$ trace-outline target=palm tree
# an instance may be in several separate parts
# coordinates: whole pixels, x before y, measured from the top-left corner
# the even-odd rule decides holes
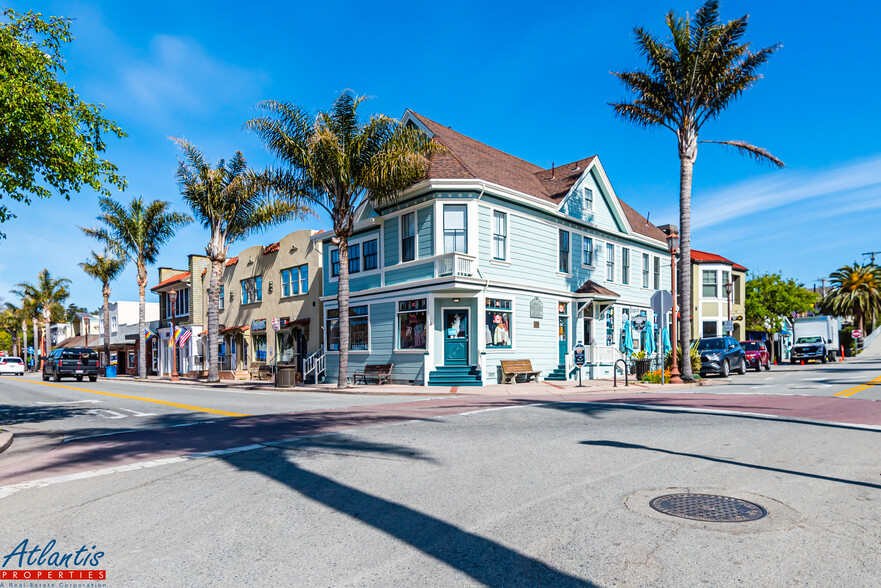
[[[170,211],[170,202],[155,200],[145,204],[142,197],[133,198],[127,207],[107,197],[99,197],[99,207],[102,213],[96,218],[105,225],[97,228],[79,228],[87,235],[95,238],[109,247],[116,256],[132,261],[137,266],[137,281],[139,288],[139,378],[146,379],[145,294],[145,288],[147,284],[147,265],[155,263],[161,247],[169,241],[180,227],[192,222],[192,218],[185,214]]]
[[[267,114],[247,122],[246,127],[259,135],[270,152],[276,155],[284,167],[273,172],[273,186],[279,194],[316,208],[323,208],[332,219],[334,234],[331,242],[338,247],[340,267],[337,298],[339,310],[339,388],[346,388],[349,344],[349,296],[348,241],[353,233],[354,213],[362,203],[368,200],[377,208],[394,201],[402,190],[423,178],[431,155],[441,151],[441,147],[420,131],[400,125],[397,120],[383,115],[374,115],[364,122],[360,120],[357,110],[364,99],[346,91],[335,100],[330,110],[313,115],[290,102],[264,101],[260,106]]]
[[[18,309],[9,303],[5,303],[6,308],[0,313],[0,331],[6,332],[10,337],[12,345],[11,352],[13,356],[20,356],[18,345],[20,339],[18,335],[21,323],[16,312]]]
[[[177,177],[182,196],[190,206],[195,216],[212,234],[206,248],[206,253],[211,262],[208,296],[208,314],[209,382],[219,382],[219,364],[217,352],[219,344],[219,302],[223,265],[226,260],[229,245],[263,229],[305,216],[312,211],[290,200],[267,197],[267,175],[255,173],[247,169],[247,163],[241,152],[236,152],[230,161],[221,160],[213,168],[198,148],[184,140],[174,139],[184,152],[184,160],[179,162]]]
[[[744,154],[780,167],[785,164],[765,150],[742,141],[698,141],[698,134],[704,124],[719,117],[729,105],[760,78],[756,71],[780,46],[765,47],[754,54],[749,49],[749,44],[740,42],[745,35],[748,22],[747,15],[724,24],[719,21],[719,0],[707,0],[691,20],[677,16],[671,11],[666,16],[666,24],[670,31],[670,38],[662,42],[641,27],[634,28],[637,46],[648,62],[648,70],[613,73],[634,96],[632,100],[611,104],[616,115],[634,124],[645,127],[664,127],[677,134],[680,163],[680,231],[679,291],[681,296],[680,342],[683,349],[689,349],[691,332],[691,250],[690,245],[692,176],[698,143],[714,143],[730,146]],[[691,367],[687,362],[682,368],[683,380],[693,380]]]
[[[92,250],[90,259],[78,264],[86,274],[102,283],[102,291],[104,302],[103,310],[104,318],[104,340],[105,366],[110,365],[110,346],[109,342],[111,330],[110,325],[109,298],[111,294],[110,282],[116,279],[125,267],[125,259],[114,256],[108,247],[101,255]]]
[[[42,315],[44,326],[44,335],[46,343],[46,356],[52,349],[51,338],[48,334],[53,314],[64,314],[63,304],[70,295],[68,287],[71,281],[65,278],[53,279],[48,269],[44,268],[38,275],[38,281],[34,284],[24,282],[16,284],[12,292],[28,302],[34,312],[38,312]]]
[[[851,266],[846,265],[829,275],[832,288],[820,303],[820,311],[836,316],[853,316],[855,322],[862,332],[866,320],[872,328],[881,315],[881,268],[872,264],[862,265],[855,263]]]

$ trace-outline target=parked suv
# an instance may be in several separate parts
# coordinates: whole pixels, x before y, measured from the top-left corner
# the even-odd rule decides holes
[[[20,375],[24,375],[25,368],[24,363],[20,357],[5,356],[0,358],[0,374],[4,373],[8,373]]]
[[[760,341],[742,341],[739,345],[744,349],[747,365],[759,371],[764,367],[765,370],[770,370],[770,355],[764,343]]]
[[[86,348],[65,348],[52,350],[44,363],[42,374],[42,378],[45,382],[51,376],[57,383],[63,377],[75,377],[77,381],[81,381],[87,376],[91,382],[97,381],[99,359],[96,351]]]
[[[696,344],[701,356],[700,376],[715,373],[725,377],[729,375],[732,368],[736,369],[741,374],[745,374],[747,365],[743,348],[733,337],[714,337],[710,338],[703,338]]]

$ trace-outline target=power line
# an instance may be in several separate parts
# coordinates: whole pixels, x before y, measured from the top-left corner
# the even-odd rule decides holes
[[[877,254],[881,254],[881,251],[869,251],[871,252],[866,252],[862,253],[863,256],[867,256],[870,257],[870,263],[871,265],[875,265],[875,257]]]

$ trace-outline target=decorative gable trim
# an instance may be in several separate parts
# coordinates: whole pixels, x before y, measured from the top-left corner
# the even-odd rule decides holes
[[[579,197],[581,193],[580,188],[586,177],[591,176],[601,195],[608,205],[614,219],[621,231],[629,236],[634,236],[634,232],[631,227],[601,163],[598,156],[594,156],[590,162],[557,207],[557,212],[561,213],[570,198]]]

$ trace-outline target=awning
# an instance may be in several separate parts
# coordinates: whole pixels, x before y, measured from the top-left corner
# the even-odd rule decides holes
[[[220,331],[220,334],[225,334],[231,332],[240,332],[245,331],[249,329],[249,325],[238,326],[228,327]]]
[[[592,280],[588,280],[575,291],[576,295],[588,296],[595,300],[615,300],[621,296],[613,291],[598,284]]]
[[[292,325],[297,325],[302,326],[309,325],[310,323],[310,319],[311,318],[307,317],[306,318],[302,318],[291,321],[287,324]]]

